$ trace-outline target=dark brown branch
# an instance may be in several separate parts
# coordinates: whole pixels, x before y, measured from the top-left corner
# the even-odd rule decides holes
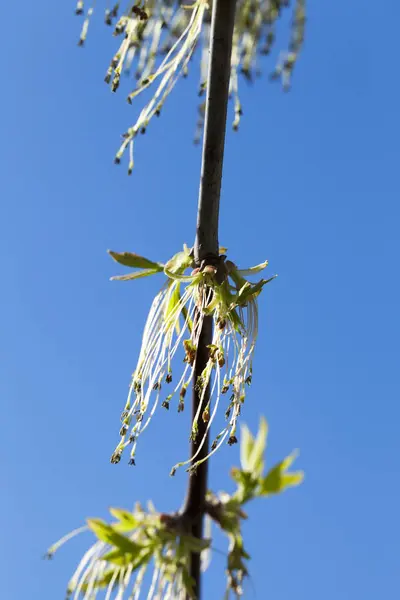
[[[204,461],[198,468],[196,473],[190,475],[187,494],[183,511],[184,518],[188,520],[191,533],[194,537],[202,539],[203,533],[203,519],[204,505],[207,488],[208,461]],[[207,363],[209,355],[209,351],[207,347],[212,341],[212,317],[204,317],[202,329],[200,336],[194,369],[194,383],[202,373]],[[195,586],[196,598],[200,598],[200,553],[192,553],[191,558],[190,572],[195,582]],[[195,454],[205,434],[207,425],[200,416],[198,420],[198,433],[196,439],[191,442],[191,457]],[[195,417],[199,405],[201,400],[197,389],[193,385],[192,398],[192,422]],[[207,438],[195,460],[200,460],[206,456],[208,452],[208,435]],[[210,385],[208,385],[203,400],[203,407],[207,406],[210,396]]]
[[[226,124],[232,49],[232,45],[236,0],[213,0],[212,7],[211,40],[205,118],[203,149],[195,249],[195,261],[199,263],[210,255],[218,256],[218,226],[220,193],[222,177]]]
[[[194,259],[197,267],[204,261],[216,264],[218,257],[218,221],[224,150],[233,35],[236,0],[212,0],[212,11],[210,57],[208,77],[202,162]],[[196,473],[190,476],[186,500],[181,514],[190,524],[192,535],[202,539],[203,531],[203,517],[207,485],[208,461],[199,466]],[[195,364],[192,412],[194,417],[197,411],[200,400],[195,384],[206,365],[208,358],[208,346],[212,341],[212,317],[204,317]],[[198,600],[201,595],[200,554],[192,553],[190,573],[195,583],[195,593]],[[198,435],[191,445],[191,457],[196,452],[206,430],[206,425],[201,417],[198,421]],[[208,438],[196,459],[199,460],[208,454]],[[202,406],[207,406],[210,392],[208,387]]]

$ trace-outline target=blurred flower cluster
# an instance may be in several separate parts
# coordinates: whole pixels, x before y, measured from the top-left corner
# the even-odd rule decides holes
[[[191,61],[197,48],[200,56],[200,71],[199,96],[203,95],[207,89],[211,14],[212,0],[195,0],[189,7],[174,0],[128,0],[124,2],[116,2],[112,7],[108,3],[105,12],[105,23],[113,28],[113,35],[123,38],[107,69],[105,80],[114,93],[119,88],[122,74],[133,75],[137,83],[126,99],[130,102],[150,86],[154,86],[154,92],[141,111],[136,121],[123,135],[123,141],[115,157],[115,162],[119,163],[125,151],[129,148],[129,161],[128,172],[131,173],[134,165],[133,152],[134,141],[138,133],[144,133],[154,115],[159,116],[168,96],[181,76],[186,76]],[[275,42],[277,23],[286,8],[291,10],[291,33],[288,49],[280,54],[278,63],[270,78],[281,80],[284,88],[289,89],[292,72],[304,41],[305,18],[305,0],[294,0],[292,8],[290,0],[237,0],[236,15],[231,64],[230,94],[234,105],[233,129],[238,130],[242,109],[239,93],[239,73],[250,81],[260,73],[259,56],[269,54]],[[78,45],[83,45],[87,38],[89,23],[94,11],[95,0],[89,3],[78,0],[76,14],[84,16],[84,20]],[[201,100],[195,142],[200,140],[205,108],[205,103]]]
[[[110,512],[116,521],[110,524],[100,519],[87,519],[87,526],[77,529],[64,537],[47,550],[46,558],[51,558],[60,547],[76,535],[89,530],[96,536],[97,540],[84,554],[68,584],[66,598],[94,600],[105,591],[105,599],[113,598],[120,600],[128,596],[130,600],[138,600],[143,597],[143,588],[147,586],[147,600],[185,600],[187,596],[193,598],[193,582],[189,573],[190,556],[192,552],[200,552],[209,546],[210,541],[197,539],[183,531],[177,517],[157,513],[151,502],[147,512],[138,503],[133,512],[112,508]]]
[[[87,519],[87,526],[78,529],[63,537],[48,550],[46,557],[50,559],[63,544],[84,531],[91,531],[97,538],[82,557],[67,587],[67,598],[74,600],[96,600],[98,594],[104,593],[105,600],[138,600],[145,597],[149,600],[183,600],[194,597],[194,584],[189,573],[190,557],[192,553],[201,553],[202,571],[208,568],[212,555],[212,525],[216,524],[226,536],[229,544],[226,567],[226,600],[233,594],[237,598],[242,597],[244,580],[248,575],[248,561],[250,557],[245,550],[241,526],[242,519],[248,518],[242,507],[251,500],[280,493],[290,487],[298,485],[303,481],[303,471],[288,472],[297,454],[291,454],[264,474],[264,459],[268,430],[266,421],[261,419],[258,435],[254,438],[246,426],[242,426],[240,452],[241,466],[232,470],[232,476],[238,487],[232,494],[207,492],[205,507],[207,539],[195,539],[188,531],[188,524],[183,513],[167,514],[157,513],[150,502],[146,512],[138,503],[132,512],[120,509],[109,509],[115,521],[110,524],[100,519]]]

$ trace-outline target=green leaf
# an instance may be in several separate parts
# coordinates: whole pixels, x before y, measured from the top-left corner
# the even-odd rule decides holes
[[[132,563],[132,570],[134,571],[138,569],[144,565],[145,563],[149,562],[153,555],[154,551],[154,545],[151,545],[140,553]]]
[[[251,454],[254,444],[254,439],[248,427],[244,424],[242,424],[241,429],[240,454],[240,462],[243,470],[246,471],[250,470],[250,460]]]
[[[259,272],[266,268],[268,266],[268,262],[266,259],[266,261],[260,264],[250,268],[246,269],[238,269],[237,272],[238,272],[240,276],[248,276]]]
[[[235,299],[236,304],[243,306],[250,300],[258,296],[262,289],[264,285],[271,281],[274,277],[267,280],[262,279],[257,283],[253,285],[248,282],[246,282],[239,291]]]
[[[262,473],[264,466],[264,454],[266,446],[268,433],[268,425],[266,419],[263,417],[261,417],[260,422],[258,433],[251,450],[251,453],[249,459],[249,469],[255,477],[259,477]]]
[[[103,541],[121,550],[122,552],[131,554],[134,557],[143,547],[134,542],[125,536],[119,533],[110,525],[99,519],[88,519],[87,522],[90,529],[92,530],[99,540]]]
[[[252,472],[248,471],[244,471],[234,467],[231,471],[231,475],[238,485],[238,489],[234,495],[234,499],[242,505],[250,500],[254,497],[259,483],[258,479]]]
[[[127,566],[132,560],[132,554],[126,553],[121,550],[117,548],[110,551],[102,556],[102,560],[120,566]]]
[[[166,307],[164,316],[166,324],[170,327],[169,318],[171,318],[171,322],[175,322],[175,325],[177,325],[178,329],[177,333],[179,334],[179,318],[177,312],[176,312],[179,305],[180,299],[180,283],[175,281],[170,283],[170,288],[168,302]]]
[[[235,330],[235,331],[240,332],[244,329],[244,325],[234,307],[238,305],[234,305],[230,307],[228,313],[227,311],[227,316]]]
[[[173,280],[180,281],[192,282],[196,280],[196,279],[200,279],[201,275],[198,274],[194,276],[190,275],[183,275],[170,270],[166,267],[165,266],[164,271],[164,272],[166,276]]]
[[[238,304],[241,304],[243,299],[244,299],[251,293],[252,287],[251,283],[247,281],[246,281],[239,290],[235,297],[234,301]]]
[[[145,269],[147,270],[143,270],[135,272],[130,273],[126,275],[120,276],[115,276],[111,277],[111,280],[126,281],[140,278],[149,276],[155,274],[159,272],[159,270],[149,269]]]
[[[252,483],[253,478],[253,474],[247,470],[241,470],[237,468],[233,467],[230,472],[231,475],[235,482],[244,487],[244,488],[248,488]]]
[[[297,451],[295,451],[271,469],[264,478],[260,478],[260,486],[257,495],[261,496],[265,496],[282,492],[287,488],[299,485],[303,481],[304,477],[303,471],[287,472],[287,471],[297,457]]]
[[[190,535],[181,535],[180,538],[184,544],[186,548],[192,552],[199,553],[206,549],[210,547],[211,540],[207,539],[199,539],[194,537]]]
[[[110,508],[110,513],[120,522],[116,524],[113,524],[113,528],[119,532],[125,532],[130,531],[136,528],[139,524],[139,520],[130,512],[123,509],[114,508]]]
[[[192,262],[192,258],[191,258],[189,249],[186,246],[183,251],[179,252],[172,257],[165,265],[164,269],[174,274],[183,274],[184,271],[191,266]]]
[[[163,264],[151,261],[135,253],[125,252],[119,253],[109,250],[108,252],[113,259],[120,264],[133,268],[146,269],[152,269],[158,271],[163,271]]]

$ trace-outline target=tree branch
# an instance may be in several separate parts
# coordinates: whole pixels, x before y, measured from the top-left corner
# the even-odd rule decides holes
[[[224,150],[232,48],[236,0],[213,0],[212,9],[210,55],[206,104],[203,148],[196,235],[194,250],[194,257],[197,267],[204,261],[215,265],[219,255],[218,228],[219,209]],[[181,515],[190,521],[192,535],[202,539],[205,498],[207,487],[208,460],[198,467],[196,474],[190,475],[186,500]],[[200,336],[194,370],[194,380],[192,402],[192,414],[196,414],[200,399],[195,384],[207,364],[208,356],[208,346],[212,341],[212,317],[205,317]],[[191,566],[190,573],[195,583],[195,593],[198,600],[201,595],[200,554],[194,552],[191,557]],[[196,452],[206,430],[206,423],[200,418],[198,422],[198,435],[191,445],[191,457]],[[197,457],[197,461],[206,456],[208,452],[208,438]],[[209,400],[210,390],[208,385],[203,403],[205,407]]]
[[[210,255],[218,256],[218,224],[224,150],[232,48],[232,42],[235,16],[236,0],[213,0],[212,8],[211,36],[207,94],[206,101],[204,135],[196,235],[195,252],[195,261],[199,263]]]

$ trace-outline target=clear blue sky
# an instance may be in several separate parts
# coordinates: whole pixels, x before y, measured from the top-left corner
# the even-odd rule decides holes
[[[395,0],[385,2],[385,11],[374,2],[355,1],[346,3],[310,2],[306,47],[296,70],[293,91],[287,95],[267,82],[268,60],[264,64],[264,77],[252,88],[242,85],[244,113],[240,134],[229,133],[224,173],[220,240],[244,267],[269,258],[271,271],[280,275],[267,289],[260,306],[260,333],[254,381],[242,418],[254,429],[262,413],[270,422],[270,465],[295,447],[302,449],[298,465],[307,472],[303,487],[252,505],[245,530],[252,571],[246,599],[369,600],[398,597],[400,582],[399,383],[400,330],[399,235],[400,90],[397,61],[400,8]],[[187,416],[160,413],[141,442],[136,469],[108,463],[118,428],[117,423],[138,350],[141,331],[152,295],[161,282],[111,283],[107,279],[118,271],[105,249],[132,250],[162,261],[193,239],[201,152],[190,143],[195,125],[197,72],[180,84],[161,117],[137,144],[136,169],[131,179],[111,162],[121,133],[133,120],[139,105],[125,106],[124,90],[113,96],[102,81],[114,45],[98,11],[85,50],[75,47],[80,23],[73,17],[73,2],[13,2],[1,24],[2,70],[0,165],[1,197],[0,239],[2,268],[0,394],[2,422],[0,462],[2,487],[0,498],[2,597],[12,600],[62,600],[65,585],[86,540],[75,541],[48,564],[40,559],[47,546],[89,516],[105,516],[109,505],[130,507],[135,500],[152,499],[159,510],[170,511],[180,506],[186,482],[183,471],[170,480],[169,466],[186,454]],[[231,490],[227,472],[238,459],[238,449],[225,447],[211,467],[211,487]],[[223,558],[216,556],[216,566],[207,578],[205,599],[219,598]]]

